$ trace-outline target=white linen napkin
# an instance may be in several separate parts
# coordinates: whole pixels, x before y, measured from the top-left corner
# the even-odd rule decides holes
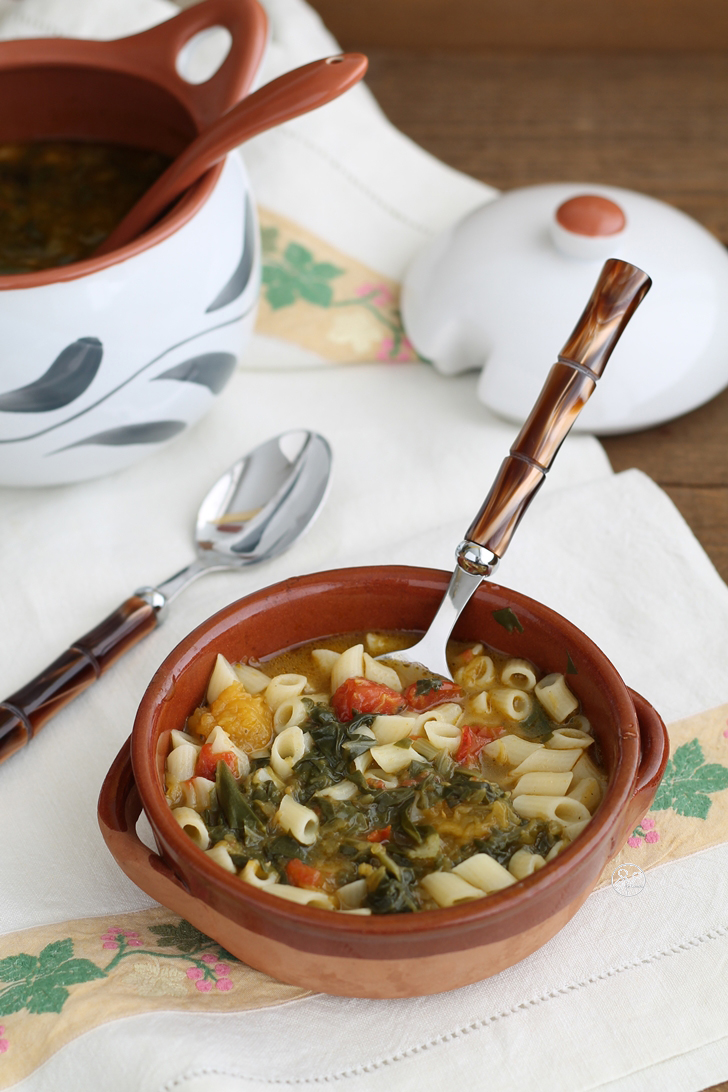
[[[31,745],[0,769],[0,935],[42,924],[140,909],[151,902],[123,876],[103,844],[94,816],[100,782],[130,727],[136,706],[156,666],[189,629],[230,600],[289,575],[352,563],[385,561],[451,567],[453,553],[517,430],[491,417],[475,399],[476,376],[445,379],[420,363],[296,371],[312,358],[282,342],[257,341],[261,371],[238,372],[210,415],[165,450],[115,477],[52,490],[0,490],[4,581],[0,605],[0,690],[10,694],[140,585],[162,580],[190,560],[195,508],[215,477],[242,452],[286,427],[315,427],[330,439],[336,459],[329,503],[309,533],[290,553],[256,570],[206,576],[175,601],[165,623],[51,722]],[[363,1092],[382,1086],[434,1090],[453,1083],[498,1089],[698,1090],[726,1076],[727,994],[714,986],[728,963],[725,846],[653,869],[639,898],[621,899],[609,888],[596,892],[566,929],[532,957],[491,980],[449,994],[403,1002],[368,1002],[318,996],[272,1010],[225,1015],[161,1012],[109,1023],[74,1040],[15,1088],[25,1092],[207,1092],[322,1084]],[[541,599],[570,618],[604,648],[630,685],[644,693],[670,721],[727,701],[728,592],[683,520],[659,488],[635,471],[613,477],[602,448],[591,437],[570,437],[497,573],[499,581]],[[392,130],[362,87],[343,100],[253,142],[245,151],[260,201],[396,280],[416,245],[490,192],[440,165]],[[0,35],[61,32],[111,37],[150,25],[171,11],[163,1],[0,0]],[[336,47],[302,0],[265,0],[273,26],[264,78]],[[365,151],[350,136],[353,117],[367,144]],[[269,359],[288,371],[268,370]]]

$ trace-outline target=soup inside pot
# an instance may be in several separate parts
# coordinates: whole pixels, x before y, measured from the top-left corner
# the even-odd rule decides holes
[[[27,273],[70,264],[88,258],[172,161],[162,153],[121,144],[55,140],[24,143],[0,143],[0,275]]]
[[[480,643],[450,641],[448,652],[454,683],[422,670],[374,658],[413,643],[414,638],[390,633],[353,633],[302,646],[258,665],[229,663],[219,655],[208,689],[207,699],[172,736],[165,772],[167,799],[176,820],[199,847],[226,870],[282,899],[343,912],[376,914],[433,909],[483,897],[528,877],[558,855],[586,827],[603,796],[606,780],[589,723],[562,674],[543,675],[530,661],[499,653]]]

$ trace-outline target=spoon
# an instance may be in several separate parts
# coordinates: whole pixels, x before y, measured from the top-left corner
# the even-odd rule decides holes
[[[456,551],[456,565],[446,593],[423,639],[406,650],[382,654],[376,658],[421,667],[444,678],[452,679],[446,656],[446,644],[459,617],[479,585],[494,572],[526,510],[541,485],[565,437],[593,391],[620,336],[653,282],[643,271],[626,262],[611,258],[605,263],[584,312],[550,372],[530,414],[506,457],[482,506]]]
[[[209,571],[243,568],[273,558],[288,549],[306,531],[320,510],[326,496],[331,470],[331,451],[327,441],[313,431],[292,430],[262,444],[232,465],[211,489],[200,505],[195,532],[196,557],[189,565],[156,587],[141,587],[98,626],[78,640],[38,676],[0,704],[0,763],[27,743],[54,713],[93,683],[119,657],[158,625],[169,603],[193,580]]]
[[[237,145],[267,130],[321,106],[336,98],[359,81],[367,70],[368,60],[363,54],[348,53],[318,60],[284,74],[246,97],[221,116],[189,144],[136,203],[94,253],[94,257],[102,256],[129,243],[154,222],[172,202]]]

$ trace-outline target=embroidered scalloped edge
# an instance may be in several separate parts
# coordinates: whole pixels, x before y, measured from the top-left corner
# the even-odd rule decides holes
[[[228,1076],[244,1082],[252,1082],[274,1086],[300,1086],[325,1084],[373,1073],[444,1044],[457,1040],[473,1032],[482,1030],[502,1019],[574,991],[609,979],[619,974],[698,947],[702,944],[728,936],[728,925],[706,932],[681,943],[672,945],[648,956],[625,963],[584,979],[556,988],[482,1019],[478,1019],[387,1057],[362,1065],[319,1076],[270,1078],[256,1077],[229,1068],[207,1067],[191,1069],[160,1086],[159,1092],[174,1092],[189,1080],[204,1076]]]

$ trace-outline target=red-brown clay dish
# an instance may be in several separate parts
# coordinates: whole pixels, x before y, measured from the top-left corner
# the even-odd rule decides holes
[[[493,975],[526,957],[553,937],[580,908],[603,871],[652,802],[669,754],[666,729],[655,709],[627,687],[611,663],[583,633],[546,606],[495,584],[484,582],[465,609],[453,636],[483,641],[508,654],[529,658],[544,672],[564,672],[569,655],[578,672],[568,679],[593,727],[609,777],[608,790],[592,821],[576,841],[541,871],[495,895],[460,906],[415,914],[357,917],[288,904],[229,875],[198,850],[172,817],[164,796],[163,773],[171,729],[180,727],[203,697],[217,652],[232,660],[265,658],[296,645],[339,633],[372,629],[425,631],[442,598],[450,575],[437,570],[389,566],[330,571],[289,580],[248,596],[217,613],[182,641],[156,672],[142,700],[132,732],[103,783],[98,815],[106,843],[125,873],[147,893],[194,924],[248,964],[286,982],[334,994],[379,998],[417,996],[452,989]],[[134,826],[143,807],[154,832],[159,853],[151,852],[137,837]],[[507,606],[516,613],[524,632],[508,632],[492,616]]]

